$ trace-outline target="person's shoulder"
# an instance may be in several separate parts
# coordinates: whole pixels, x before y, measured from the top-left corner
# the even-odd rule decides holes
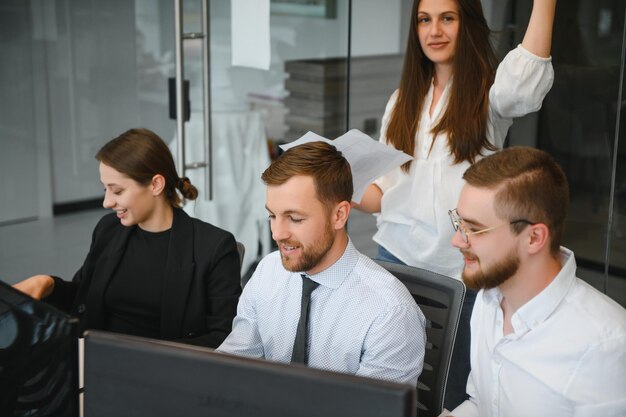
[[[593,329],[597,337],[607,337],[626,336],[626,309],[614,300],[579,278],[576,278],[568,300],[569,307],[576,311],[572,318],[576,317],[590,329]]]
[[[95,227],[95,232],[99,233],[116,230],[124,227],[121,223],[117,216],[116,212],[108,213],[101,217]]]
[[[391,95],[388,100],[386,107],[388,109],[392,108],[395,104],[398,98],[399,93],[399,89],[396,89]]]
[[[557,329],[561,336],[570,340],[572,349],[577,347],[587,349],[592,346],[613,345],[618,342],[626,340],[626,310],[615,301],[586,282],[574,276],[562,296],[554,301],[558,303],[554,310],[546,320],[547,328]]]
[[[275,268],[279,266],[283,269],[282,264],[280,257],[280,251],[276,250],[266,255],[260,260],[258,264],[257,269],[262,268]]]
[[[270,288],[277,288],[285,285],[291,275],[289,271],[285,270],[282,264],[279,251],[274,251],[264,256],[258,263],[252,276],[246,285],[246,287],[250,286],[254,288],[263,288],[266,290]]]
[[[358,251],[358,259],[357,268],[364,272],[368,272],[377,275],[388,277],[390,276],[393,277],[393,275],[382,266],[375,261],[371,258],[364,254]]]
[[[212,233],[212,234],[225,235],[233,236],[232,233],[220,227],[216,226],[212,224],[196,218],[191,217],[191,220],[195,228]]]
[[[379,296],[385,299],[387,303],[392,304],[407,303],[405,302],[414,303],[414,300],[407,288],[396,276],[370,258],[363,254],[359,254],[359,261],[355,267],[355,271],[361,283]]]
[[[105,226],[117,223],[119,223],[119,221],[115,212],[110,212],[103,215],[98,222],[98,226],[102,225]]]
[[[122,225],[120,220],[115,212],[110,212],[101,217],[95,226],[92,233],[92,243],[96,249],[106,246],[114,239],[122,234],[128,229],[126,226]]]
[[[197,218],[190,216],[184,210],[180,209],[175,209],[175,212],[179,218],[183,221],[189,221],[193,225],[194,229],[199,230],[201,234],[210,235],[214,237],[232,237],[234,240],[234,235],[230,232],[226,230],[207,222]]]

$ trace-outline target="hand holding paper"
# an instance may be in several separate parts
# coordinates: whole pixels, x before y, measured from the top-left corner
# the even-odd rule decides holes
[[[280,146],[285,151],[291,148],[308,142],[323,141],[336,147],[343,155],[351,166],[354,192],[353,197],[354,202],[360,202],[368,185],[377,178],[411,160],[413,157],[373,139],[355,128],[334,140],[330,140],[312,132],[308,132],[297,140]]]

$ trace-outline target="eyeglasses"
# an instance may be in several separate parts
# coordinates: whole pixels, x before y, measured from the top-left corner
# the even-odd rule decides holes
[[[460,231],[462,237],[465,243],[469,243],[469,236],[488,232],[504,225],[511,225],[517,223],[525,223],[531,225],[535,224],[525,219],[514,220],[507,223],[503,223],[499,225],[475,231],[468,231],[465,226],[462,218],[458,214],[457,209],[453,209],[448,211],[453,227],[455,231]]]

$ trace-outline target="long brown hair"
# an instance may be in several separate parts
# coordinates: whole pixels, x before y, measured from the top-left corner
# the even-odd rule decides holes
[[[485,20],[480,0],[456,0],[459,13],[459,29],[453,67],[453,78],[449,100],[446,110],[439,122],[432,130],[434,136],[444,132],[448,133],[448,144],[455,163],[466,161],[473,162],[483,149],[496,150],[486,136],[489,113],[489,91],[494,79],[497,59],[489,40],[490,31]],[[415,147],[415,138],[426,95],[434,75],[434,65],[424,54],[420,45],[417,30],[419,0],[414,0],[411,16],[411,22],[402,72],[397,97],[386,132],[388,142],[398,149],[413,156]],[[411,161],[402,166],[403,171],[408,172]]]
[[[179,178],[172,155],[168,147],[158,135],[146,128],[135,128],[127,131],[105,144],[97,153],[95,158],[99,161],[132,179],[143,186],[149,185],[155,175],[160,174],[165,178],[165,186],[164,191],[165,197],[172,207],[180,207],[181,199],[176,190],[180,190],[183,198],[193,200],[197,198],[198,192],[187,177]]]

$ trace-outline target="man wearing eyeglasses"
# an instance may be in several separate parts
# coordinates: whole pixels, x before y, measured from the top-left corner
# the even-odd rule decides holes
[[[507,148],[472,165],[463,175],[466,183],[460,195],[457,208],[449,212],[455,231],[452,244],[460,250],[465,261],[462,279],[469,288],[479,290],[471,318],[471,370],[467,385],[468,399],[449,414],[456,416],[626,416],[626,309],[575,276],[576,266],[573,252],[560,245],[569,198],[568,184],[562,170],[547,153],[533,148]]]

